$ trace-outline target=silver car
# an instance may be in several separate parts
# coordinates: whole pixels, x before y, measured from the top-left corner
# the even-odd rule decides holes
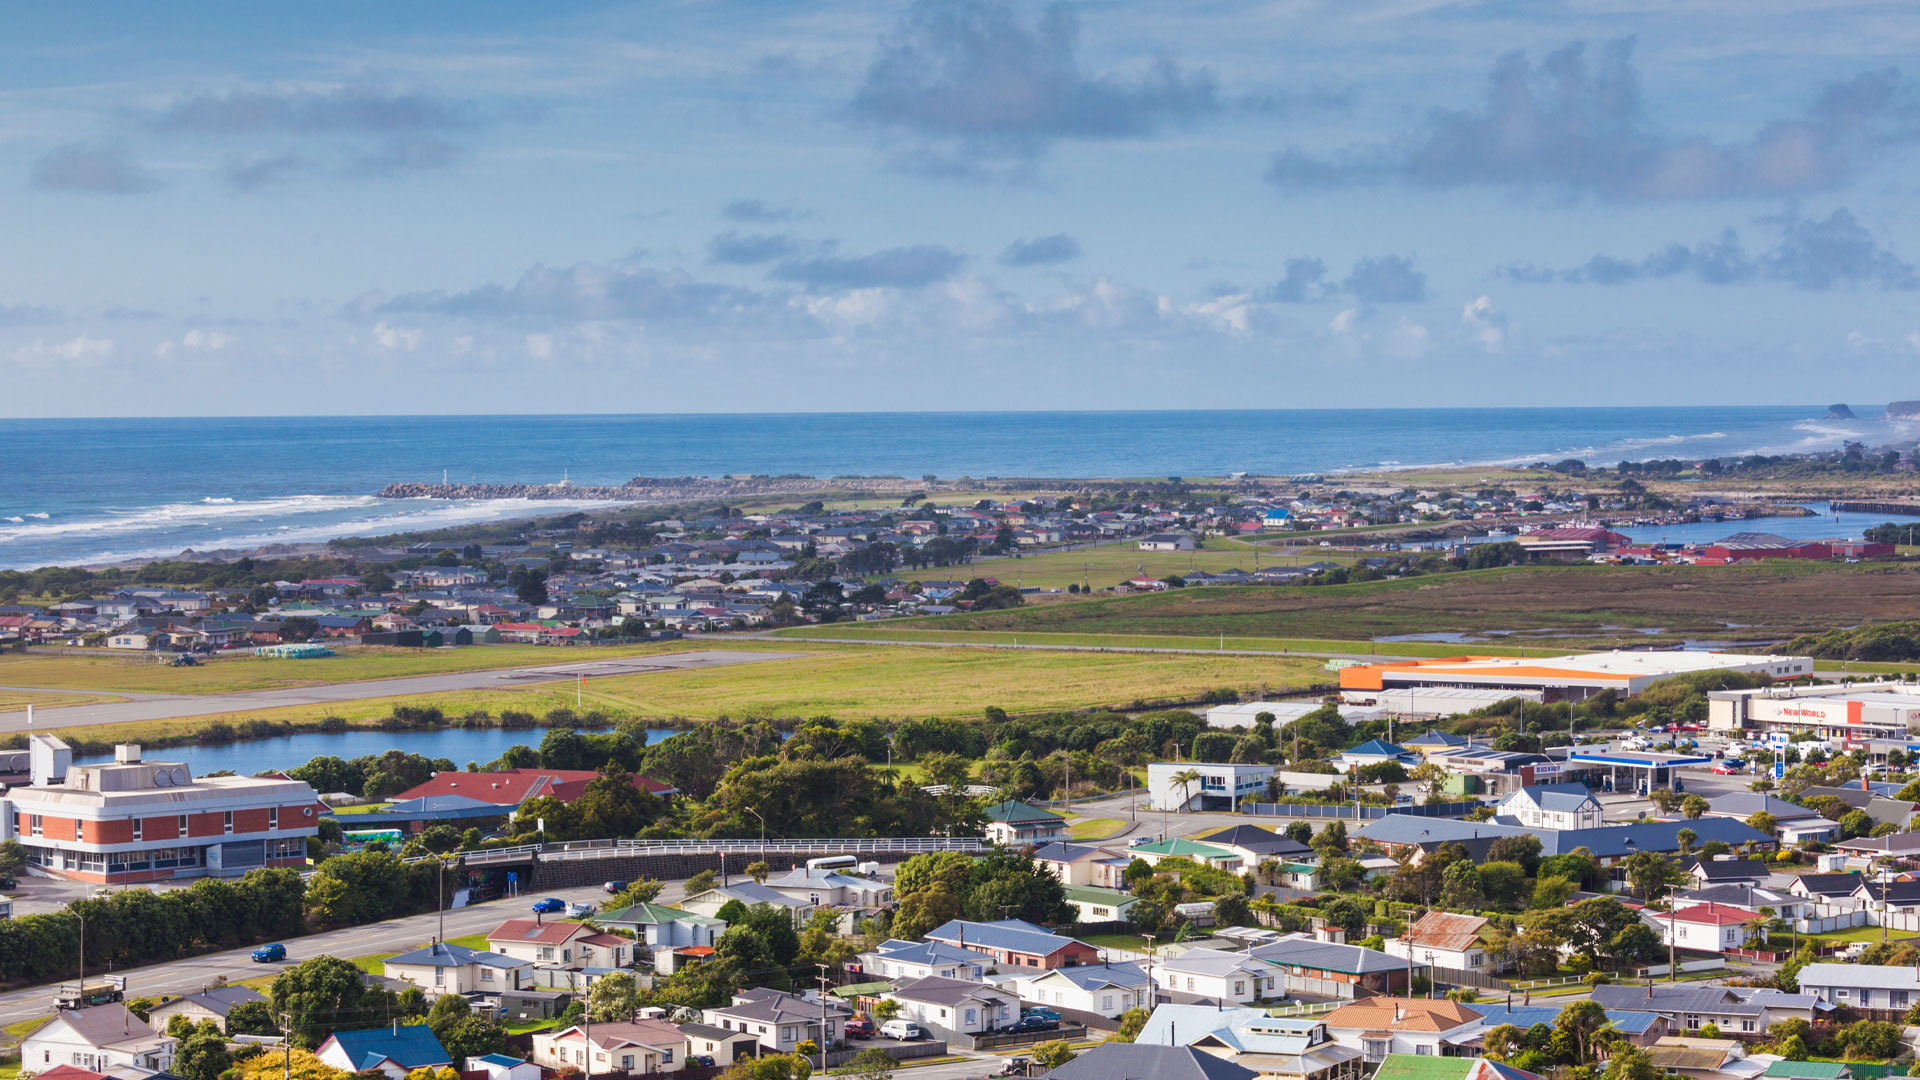
[[[595,904],[588,902],[572,902],[567,905],[567,915],[572,918],[584,918],[594,914],[597,909]]]

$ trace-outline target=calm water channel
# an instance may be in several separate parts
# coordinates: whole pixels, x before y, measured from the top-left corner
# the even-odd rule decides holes
[[[463,769],[469,761],[484,764],[497,758],[510,746],[523,744],[537,747],[548,729],[516,730],[489,727],[395,732],[362,729],[338,734],[310,733],[210,746],[186,745],[142,752],[149,759],[189,763],[196,775],[227,769],[241,775],[297,767],[316,755],[331,755],[346,759],[398,749],[430,758],[447,758]],[[650,745],[677,733],[669,729],[648,729],[647,740]],[[83,761],[111,760],[111,754],[78,758]]]

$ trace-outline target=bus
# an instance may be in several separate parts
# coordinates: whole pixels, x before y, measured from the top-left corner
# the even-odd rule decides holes
[[[858,864],[858,859],[851,855],[836,856],[808,859],[807,866],[809,870],[836,870],[855,869]]]

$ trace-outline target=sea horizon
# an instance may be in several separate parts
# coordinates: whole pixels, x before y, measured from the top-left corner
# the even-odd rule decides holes
[[[465,501],[379,498],[375,493],[395,481],[617,486],[636,476],[805,475],[1066,479],[1360,472],[1429,467],[1491,467],[1578,458],[1594,465],[1651,458],[1803,453],[1837,448],[1847,440],[1912,439],[1913,423],[1885,424],[1876,406],[1858,406],[1855,420],[1827,421],[1827,405],[1725,406],[1544,407],[745,413],[492,414],[182,418],[3,419],[0,427],[0,568],[95,564],[172,556],[186,550],[243,549],[442,528],[609,505],[592,499]]]

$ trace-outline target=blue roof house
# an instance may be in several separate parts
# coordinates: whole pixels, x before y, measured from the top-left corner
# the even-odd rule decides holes
[[[1378,739],[1374,739],[1350,749],[1332,759],[1332,763],[1341,769],[1360,768],[1390,761],[1409,767],[1415,765],[1418,759],[1412,752],[1401,746]]]
[[[387,1074],[390,1080],[405,1080],[406,1074],[415,1068],[452,1066],[451,1059],[431,1029],[426,1024],[396,1025],[364,1030],[336,1032],[328,1037],[314,1053],[325,1064],[347,1072],[377,1069]]]

